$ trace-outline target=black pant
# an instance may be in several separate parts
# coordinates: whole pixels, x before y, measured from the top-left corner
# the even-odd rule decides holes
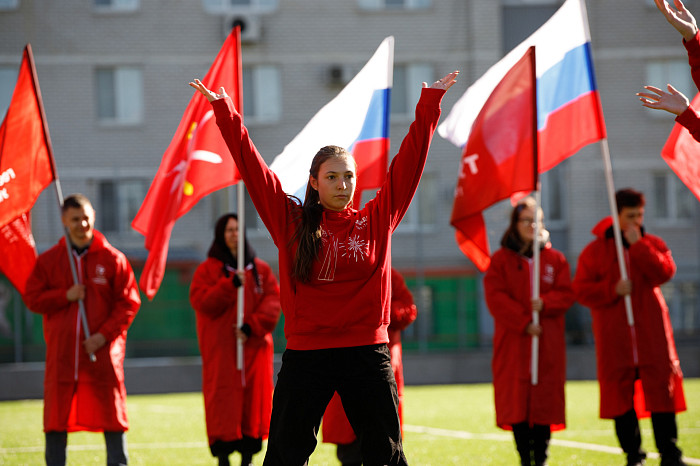
[[[657,447],[663,462],[671,462],[679,460],[682,455],[681,451],[677,446],[677,427],[675,413],[652,413],[651,417],[655,440]],[[621,447],[628,457],[628,462],[634,463],[645,458],[646,454],[641,448],[641,435],[637,416],[635,410],[633,409],[614,419],[615,423],[616,433]]]
[[[264,465],[269,466],[285,465],[296,466],[304,465],[315,448],[322,415],[334,392],[338,392],[348,419],[362,446],[363,463],[367,466],[380,465],[407,465],[403,452],[398,412],[398,395],[387,346],[383,344],[358,347],[302,351],[285,350],[274,394],[268,445]]]
[[[531,426],[526,422],[512,425],[515,443],[521,460],[521,466],[529,466],[533,465],[538,466],[544,465],[548,456],[548,448],[551,437],[551,430],[549,425],[542,425],[536,424]]]
[[[67,431],[52,431],[45,433],[45,459],[47,466],[66,466]],[[111,432],[105,431],[104,433],[107,456],[107,466],[120,466],[128,464],[128,457],[126,444],[125,433],[120,431],[116,432]]]

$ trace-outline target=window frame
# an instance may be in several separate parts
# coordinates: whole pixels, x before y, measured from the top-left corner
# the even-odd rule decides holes
[[[95,102],[96,120],[100,126],[109,127],[116,126],[120,127],[137,126],[143,124],[145,117],[144,92],[144,80],[142,67],[138,65],[108,65],[95,67],[93,73],[95,96]],[[111,71],[111,94],[113,109],[113,115],[103,116],[104,109],[102,102],[103,95],[100,80],[101,71]],[[122,94],[127,95],[134,93],[133,98],[122,98]],[[137,71],[134,75],[129,78],[128,74],[131,71]],[[134,82],[129,85],[128,81],[133,78]]]
[[[113,14],[130,13],[141,10],[141,0],[109,0],[109,5],[97,4],[97,0],[92,0],[92,5],[95,12],[102,14]]]

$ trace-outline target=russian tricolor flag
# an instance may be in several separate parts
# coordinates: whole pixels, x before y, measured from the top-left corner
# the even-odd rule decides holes
[[[588,144],[606,138],[606,131],[593,66],[585,0],[567,0],[545,24],[493,66],[467,90],[438,129],[439,134],[459,147],[464,147],[475,119],[495,87],[531,45],[536,47],[537,102],[538,122],[539,172],[547,171]]]
[[[389,125],[390,97],[393,78],[394,37],[385,38],[372,57],[360,71],[335,98],[318,111],[300,132],[273,161],[270,167],[278,176],[286,193],[295,195],[303,200],[308,180],[311,161],[320,148],[327,145],[336,145],[347,148],[353,155],[358,165],[356,189],[356,200],[363,189],[379,188],[383,183],[386,175],[389,145]]]

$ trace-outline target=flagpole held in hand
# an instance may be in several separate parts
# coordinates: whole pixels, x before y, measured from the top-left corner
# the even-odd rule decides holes
[[[43,128],[43,135],[51,170],[53,175],[59,210],[61,213],[63,202],[63,197],[61,189],[60,182],[56,168],[50,136],[43,105],[43,101],[39,85],[31,47],[28,43],[26,47],[28,61],[31,71],[35,94]],[[71,245],[68,230],[64,228],[64,234],[66,242],[68,258],[74,283],[78,284],[77,274],[71,251]],[[79,313],[86,340],[90,338],[90,333],[88,325],[83,301],[78,299]],[[89,356],[92,362],[96,361],[95,353],[90,353]]]
[[[237,186],[238,220],[238,236],[237,271],[243,271],[245,267],[244,259],[245,257],[245,223],[244,184],[240,181]],[[237,329],[240,329],[244,323],[244,285],[237,288]],[[241,373],[242,385],[245,386],[245,379],[243,370],[244,366],[243,341],[239,336],[237,339],[237,368]]]
[[[532,293],[532,299],[539,299],[540,295],[540,249],[539,244],[541,227],[540,229],[539,213],[541,201],[541,194],[538,183],[538,187],[535,193],[535,199],[536,203],[535,210],[535,223],[533,243],[533,264]],[[531,344],[531,385],[538,385],[538,366],[539,344],[539,336],[533,334]],[[532,322],[535,326],[539,326],[540,322],[539,315],[539,311],[532,310]]]

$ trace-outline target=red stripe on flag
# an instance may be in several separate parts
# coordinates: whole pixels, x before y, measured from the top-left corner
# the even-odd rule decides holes
[[[584,95],[562,107],[548,116],[546,127],[539,131],[538,141],[539,147],[539,172],[543,173],[552,168],[587,145],[606,137],[606,130],[602,118],[602,110],[600,110],[600,100],[598,92],[594,91]]]

